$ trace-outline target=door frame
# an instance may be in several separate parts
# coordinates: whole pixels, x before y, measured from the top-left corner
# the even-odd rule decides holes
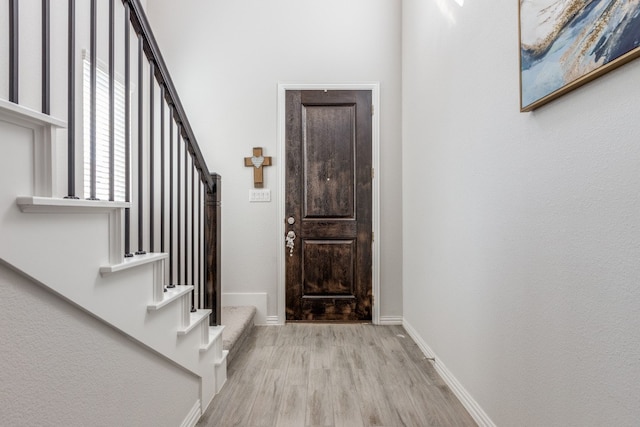
[[[277,229],[278,233],[277,246],[277,321],[268,323],[285,324],[286,300],[286,280],[284,238],[286,231],[285,221],[286,181],[285,159],[286,153],[285,133],[286,117],[286,102],[285,95],[287,90],[371,90],[373,107],[372,124],[372,163],[374,170],[374,176],[372,182],[372,223],[374,238],[372,245],[372,284],[373,300],[372,323],[378,325],[380,320],[380,242],[381,238],[379,217],[380,209],[379,201],[380,181],[379,153],[380,101],[379,81],[369,83],[336,83],[329,84],[313,83],[278,83],[277,132],[276,152],[280,161],[275,162],[278,186],[277,197],[278,210],[277,217],[278,224]]]

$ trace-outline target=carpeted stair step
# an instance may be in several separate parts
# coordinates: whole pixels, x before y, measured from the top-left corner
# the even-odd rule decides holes
[[[229,365],[235,356],[240,350],[245,340],[249,336],[254,325],[254,319],[256,312],[256,307],[252,306],[226,306],[222,308],[222,325],[224,325],[223,336],[223,349],[229,351],[227,358],[227,364]]]

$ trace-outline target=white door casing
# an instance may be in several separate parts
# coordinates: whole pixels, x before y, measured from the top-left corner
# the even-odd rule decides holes
[[[367,83],[315,84],[278,83],[277,136],[276,151],[279,159],[285,159],[285,107],[285,94],[287,90],[370,90],[372,94],[373,111],[372,124],[372,149],[374,174],[372,182],[373,200],[372,211],[373,215],[372,222],[374,237],[372,244],[372,275],[373,305],[372,320],[373,324],[379,324],[380,318],[380,199],[380,173],[379,162],[380,140],[380,111],[379,82]],[[270,323],[285,324],[285,316],[286,299],[285,290],[285,216],[285,165],[283,160],[275,163],[278,183],[277,201],[278,213],[278,238],[276,243],[277,263],[277,322],[268,322]]]

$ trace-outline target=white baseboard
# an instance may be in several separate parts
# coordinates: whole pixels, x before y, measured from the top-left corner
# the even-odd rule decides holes
[[[201,414],[201,401],[198,399],[183,421],[179,427],[195,427],[200,418]]]
[[[279,316],[275,315],[276,316],[266,316],[266,325],[282,325],[282,324],[279,320]]]
[[[257,311],[254,320],[254,324],[259,325],[267,324],[267,293],[222,293],[222,306],[255,306]]]
[[[397,325],[403,325],[403,317],[401,316],[380,316],[378,325],[384,325],[388,326]]]
[[[404,328],[420,348],[426,357],[436,359],[433,363],[434,367],[438,373],[467,410],[480,427],[497,427],[475,400],[456,378],[453,374],[436,355],[412,326],[404,318],[403,323]]]

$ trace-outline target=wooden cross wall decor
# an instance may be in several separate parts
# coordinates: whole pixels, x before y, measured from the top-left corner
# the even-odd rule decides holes
[[[264,184],[263,171],[263,167],[272,165],[272,157],[267,157],[263,156],[262,147],[253,147],[253,156],[244,158],[244,163],[245,167],[253,167],[254,183],[254,188],[263,188]]]

